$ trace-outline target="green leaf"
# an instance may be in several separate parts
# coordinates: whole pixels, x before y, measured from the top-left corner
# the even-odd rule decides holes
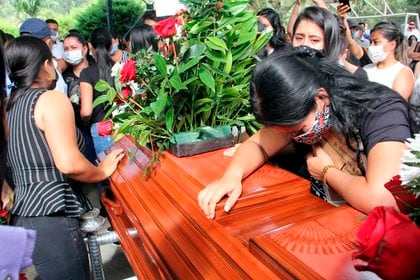
[[[98,81],[95,85],[94,89],[99,92],[103,92],[107,90],[107,89],[111,87],[110,86],[107,82],[101,79],[101,80]]]
[[[239,92],[239,90],[238,89],[234,87],[229,87],[231,88],[224,88],[222,92],[222,95],[233,96],[237,96]]]
[[[221,51],[224,53],[226,52],[227,48],[226,44],[222,39],[215,37],[208,37],[206,41],[205,39],[205,43],[208,48]]]
[[[175,69],[173,73],[171,78],[170,79],[170,84],[178,91],[183,89],[187,89],[187,88],[183,83],[179,74],[177,70]]]
[[[172,133],[173,131],[174,117],[174,112],[172,108],[171,110],[169,110],[166,114],[165,120],[166,126],[167,130]]]
[[[167,77],[167,64],[165,60],[160,54],[154,52],[153,57],[155,61],[156,67],[160,74],[164,76],[165,77]]]
[[[248,1],[236,1],[233,3],[229,3],[225,5],[224,6],[223,8],[228,11],[233,15],[235,16],[247,10],[248,8]]]
[[[202,82],[213,92],[215,92],[215,81],[213,77],[210,72],[206,69],[202,67],[199,70],[199,77]]]
[[[193,77],[189,79],[185,81],[184,80],[184,85],[186,85],[186,86],[193,82],[197,80],[197,77]]]
[[[205,52],[206,57],[211,60],[213,61],[224,62],[225,62],[226,58],[226,57],[223,53],[219,51],[216,51],[209,49],[208,48]]]
[[[108,98],[106,94],[102,94],[104,95],[101,95],[96,98],[95,99],[92,105],[93,109],[94,108],[101,104],[106,102],[107,104],[108,102]]]
[[[224,70],[225,73],[228,74],[230,73],[232,66],[232,52],[229,50],[227,53],[226,58]]]
[[[189,58],[192,58],[199,57],[203,54],[206,49],[206,48],[205,44],[201,43],[197,43],[189,47]]]
[[[194,104],[195,106],[193,107],[196,107],[201,106],[201,105],[210,103],[210,104],[214,102],[214,100],[210,98],[202,98],[200,99],[195,101]]]
[[[150,142],[150,138],[151,132],[149,129],[145,129],[141,131],[140,136],[140,144],[141,146],[145,146]]]
[[[113,88],[109,88],[109,90],[108,90],[106,95],[107,97],[108,103],[111,104],[114,102],[116,95],[116,90]]]
[[[166,106],[168,97],[167,93],[161,93],[163,94],[159,95],[156,101],[151,103],[151,107],[155,115],[159,116],[162,112]]]
[[[240,45],[246,43],[252,43],[256,36],[256,32],[247,33],[243,33],[241,32],[239,39],[236,43],[238,45]]]
[[[187,70],[199,63],[202,58],[203,57],[196,57],[190,60],[185,64],[181,66],[180,67],[179,71],[180,73],[184,73]]]
[[[201,20],[203,21],[199,21],[194,25],[193,25],[189,31],[189,33],[193,34],[197,34],[202,31],[206,29],[214,23],[211,21],[205,20]]]

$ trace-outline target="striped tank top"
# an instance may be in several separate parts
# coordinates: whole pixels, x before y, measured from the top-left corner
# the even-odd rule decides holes
[[[7,151],[8,162],[11,168],[13,180],[15,187],[15,201],[11,211],[12,214],[22,216],[44,216],[63,211],[67,217],[78,217],[84,210],[78,198],[78,194],[73,191],[69,184],[68,178],[57,169],[43,131],[36,126],[34,116],[34,109],[39,96],[43,94],[46,90],[36,89],[28,89],[16,102],[13,106],[7,113],[7,122],[10,130],[9,135]],[[82,134],[77,130],[77,137],[79,148],[83,148],[84,143]]]

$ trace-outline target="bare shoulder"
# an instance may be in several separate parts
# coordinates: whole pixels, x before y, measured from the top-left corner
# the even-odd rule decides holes
[[[62,92],[54,90],[48,90],[41,95],[38,101],[42,104],[57,106],[65,105],[70,105],[70,101],[66,95]]]
[[[414,75],[410,67],[409,67],[405,65],[404,65],[401,70],[400,69],[399,75],[401,75],[407,78],[413,78],[414,80]]]

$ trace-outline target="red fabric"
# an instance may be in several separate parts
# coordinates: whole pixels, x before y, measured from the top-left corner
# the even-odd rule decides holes
[[[366,262],[365,264],[355,264],[355,268],[360,271],[368,270],[374,272],[384,279],[413,279],[417,276],[420,276],[420,229],[405,215],[399,212],[392,207],[378,206],[368,216],[366,220],[362,225],[357,233],[356,238],[359,245],[359,251],[353,254],[353,259],[359,259]]]

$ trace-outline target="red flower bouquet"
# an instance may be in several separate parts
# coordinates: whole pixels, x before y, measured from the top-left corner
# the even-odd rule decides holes
[[[355,268],[360,271],[368,270],[374,272],[384,279],[413,279],[420,276],[420,229],[405,215],[399,212],[392,207],[378,206],[368,216],[366,220],[362,225],[357,234],[356,238],[359,245],[359,251],[353,254],[353,259],[363,260],[364,264],[355,264]]]

